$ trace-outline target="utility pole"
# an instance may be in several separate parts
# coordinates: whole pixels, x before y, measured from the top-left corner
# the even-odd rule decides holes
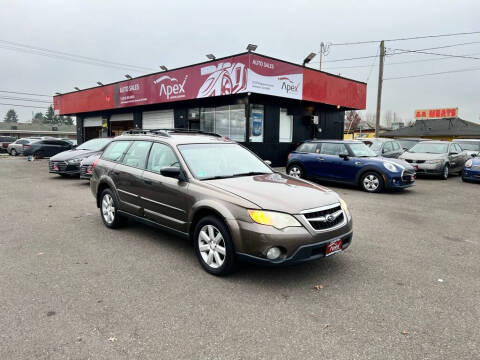
[[[379,137],[380,118],[381,114],[381,100],[382,94],[383,76],[384,66],[385,48],[383,39],[380,43],[380,51],[379,74],[378,82],[377,103],[376,115],[375,132],[375,137]]]
[[[319,66],[319,70],[321,70],[322,66],[322,60],[324,49],[324,44],[322,41],[320,44],[320,52],[319,56],[320,56]]]

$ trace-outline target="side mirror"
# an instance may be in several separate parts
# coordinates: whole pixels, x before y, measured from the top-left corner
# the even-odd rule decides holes
[[[472,152],[471,157],[475,157],[479,155],[475,153],[474,153],[473,154]]]
[[[160,169],[160,173],[162,176],[179,179],[182,177],[181,169],[178,167],[164,167]]]
[[[264,160],[264,163],[269,166],[273,165],[271,164],[273,163],[269,160]]]
[[[348,155],[346,154],[339,154],[339,157],[346,161],[347,160],[349,159]]]

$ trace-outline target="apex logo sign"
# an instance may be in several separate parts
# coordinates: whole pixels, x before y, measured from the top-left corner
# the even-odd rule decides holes
[[[298,93],[298,89],[300,84],[295,84],[295,82],[291,80],[287,77],[285,76],[281,76],[283,77],[278,77],[278,80],[283,81],[282,84],[281,89],[287,92],[288,93]]]
[[[161,84],[159,92],[159,96],[161,97],[165,95],[167,99],[178,97],[185,97],[185,89],[184,87],[188,77],[188,75],[186,75],[182,83],[179,83],[177,78],[172,77],[165,75],[154,81],[154,84]]]

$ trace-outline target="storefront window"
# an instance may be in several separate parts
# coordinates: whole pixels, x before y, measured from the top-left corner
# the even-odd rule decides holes
[[[280,109],[279,140],[279,142],[292,142],[293,118],[292,114],[288,116],[287,109]]]
[[[241,104],[239,105],[235,105],[212,108],[200,108],[200,130],[208,132],[213,132],[229,138],[235,141],[244,142],[245,140],[246,119],[245,114],[245,105]]]
[[[263,142],[264,124],[264,105],[251,105],[250,128],[250,137],[249,135],[250,142]]]

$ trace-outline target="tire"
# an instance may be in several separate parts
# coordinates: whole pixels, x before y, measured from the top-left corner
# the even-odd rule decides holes
[[[378,193],[383,191],[384,189],[384,183],[383,179],[381,175],[375,172],[367,171],[366,173],[361,176],[360,185],[363,190],[370,193]]]
[[[43,151],[39,150],[37,151],[35,151],[34,155],[33,153],[34,158],[39,159],[43,158],[44,154]]]
[[[304,176],[304,171],[302,166],[298,164],[293,164],[289,165],[286,171],[287,175],[298,178],[303,178]]]
[[[11,148],[10,155],[13,156],[17,156],[17,151],[13,148],[12,150]]]
[[[235,253],[229,230],[223,221],[214,216],[206,216],[199,221],[196,225],[193,238],[196,255],[200,263],[204,270],[213,275],[220,276],[224,276],[229,274],[234,271],[236,263]]]
[[[442,174],[440,176],[442,180],[447,180],[449,175],[449,166],[450,165],[446,164],[443,169],[442,172]]]
[[[119,215],[117,211],[118,207],[118,202],[113,192],[109,189],[104,189],[100,196],[100,214],[103,222],[106,227],[114,229],[121,226],[123,222],[123,218]]]

